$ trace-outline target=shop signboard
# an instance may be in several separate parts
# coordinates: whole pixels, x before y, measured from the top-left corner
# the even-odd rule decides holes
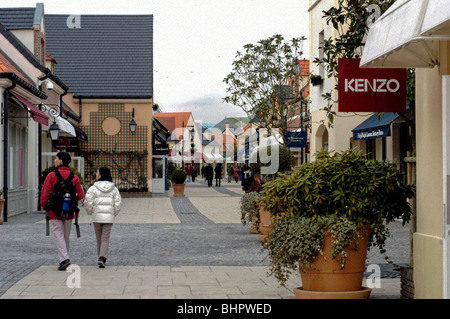
[[[406,112],[406,69],[370,68],[360,68],[360,59],[344,59],[342,58],[338,60],[338,71],[339,75],[338,82],[338,112],[387,112],[402,113]]]
[[[286,135],[287,147],[292,148],[302,148],[306,147],[307,135],[307,131],[302,131],[304,132],[287,132]]]

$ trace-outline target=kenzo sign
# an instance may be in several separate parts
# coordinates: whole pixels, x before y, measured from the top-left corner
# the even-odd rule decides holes
[[[338,112],[389,112],[402,113],[406,112],[406,69],[368,68],[360,68],[360,59],[338,59]]]
[[[393,93],[398,92],[400,88],[400,84],[398,80],[393,79],[387,80],[389,79],[376,79],[372,80],[364,79],[345,79],[345,92],[373,92],[384,93],[389,92]]]

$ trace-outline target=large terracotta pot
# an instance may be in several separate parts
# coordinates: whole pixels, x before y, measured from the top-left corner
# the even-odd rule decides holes
[[[249,229],[250,233],[254,234],[258,234],[259,232],[256,226],[257,224],[257,222],[258,218],[256,217],[252,217],[252,221],[250,227],[249,225]]]
[[[347,251],[348,255],[344,268],[341,269],[338,261],[332,258],[331,251],[331,233],[326,233],[324,240],[323,255],[318,254],[314,262],[315,268],[310,267],[306,272],[300,271],[303,286],[303,290],[307,291],[326,292],[337,292],[358,291],[362,289],[362,285],[370,231],[370,227],[364,227],[359,234],[360,236],[358,244],[359,249],[356,251],[352,249],[354,245],[350,246]],[[300,270],[302,268],[300,263]]]
[[[269,233],[273,227],[273,217],[272,217],[270,212],[265,209],[265,204],[261,202],[259,211],[260,221],[259,229],[260,231],[258,235],[259,239],[263,242],[265,241]]]
[[[182,197],[186,196],[184,194],[185,184],[173,184],[174,196],[175,197]]]

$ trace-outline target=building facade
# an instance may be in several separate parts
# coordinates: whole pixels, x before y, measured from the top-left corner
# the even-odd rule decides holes
[[[47,50],[57,61],[55,72],[70,88],[63,100],[69,109],[75,110],[81,120],[79,126],[89,137],[89,141],[80,145],[78,154],[85,159],[85,171],[86,183],[93,182],[95,172],[99,167],[104,165],[111,168],[114,181],[121,191],[137,191],[152,192],[153,110],[153,15],[83,15],[72,18],[68,15],[46,15],[47,35]]]

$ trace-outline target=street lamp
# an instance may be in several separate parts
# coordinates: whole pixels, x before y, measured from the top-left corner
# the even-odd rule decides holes
[[[60,129],[57,123],[54,121],[52,125],[51,125],[49,129],[50,135],[52,141],[57,141],[59,138]]]
[[[134,120],[135,111],[133,107],[132,115],[132,119],[129,124],[130,130],[133,135],[135,133],[137,128],[137,124]]]

